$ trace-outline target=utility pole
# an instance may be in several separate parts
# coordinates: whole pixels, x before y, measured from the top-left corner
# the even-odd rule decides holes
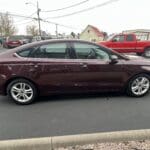
[[[38,0],[36,4],[35,4],[31,2],[27,2],[24,4],[30,4],[34,6],[35,8],[36,6],[37,12],[36,10],[37,14],[37,18],[36,19],[38,22],[39,36],[41,36],[41,24],[40,20],[41,22],[40,14],[41,8],[40,10]]]
[[[54,24],[56,25],[56,36],[58,39],[58,24]]]
[[[40,38],[41,36],[41,26],[40,17],[40,13],[41,9],[39,8],[39,4],[37,0],[37,16],[38,20],[39,32]]]

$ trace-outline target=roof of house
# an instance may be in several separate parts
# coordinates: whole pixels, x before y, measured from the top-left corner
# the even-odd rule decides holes
[[[98,36],[104,36],[103,33],[104,32],[102,32],[96,27],[92,25],[87,25],[93,29],[93,30],[97,35]]]

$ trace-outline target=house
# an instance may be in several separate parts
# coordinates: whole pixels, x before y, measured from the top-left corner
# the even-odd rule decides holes
[[[90,25],[88,25],[83,31],[80,35],[80,39],[89,41],[96,42],[103,41],[104,39],[104,33],[97,28],[97,27]]]
[[[150,40],[150,30],[148,29],[137,29],[133,30],[127,30],[122,32],[125,33],[132,33],[136,34],[137,38],[137,39],[144,40]]]

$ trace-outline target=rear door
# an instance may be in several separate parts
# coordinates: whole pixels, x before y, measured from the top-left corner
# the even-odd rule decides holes
[[[58,42],[54,43],[51,43],[39,46],[35,52],[31,55],[32,59],[36,60],[36,72],[40,71],[40,76],[36,79],[40,86],[40,90],[43,91],[43,94],[55,93],[56,92],[62,93],[67,92],[73,92],[81,90],[78,85],[80,85],[77,83],[82,83],[83,78],[82,78],[85,73],[84,67],[76,58],[75,60],[75,55],[73,50],[71,50],[70,43],[71,42]]]

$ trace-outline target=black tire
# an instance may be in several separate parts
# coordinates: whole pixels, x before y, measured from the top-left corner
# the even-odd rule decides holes
[[[34,84],[29,81],[25,79],[16,79],[12,81],[8,84],[7,89],[7,93],[10,98],[17,104],[24,105],[31,104],[36,98],[38,94],[37,89]],[[23,101],[15,99],[12,93],[13,87],[16,85],[20,85],[18,84],[23,84],[27,87],[30,87],[31,88],[31,92],[32,92],[31,96],[27,95],[30,97],[28,100],[25,101],[21,100]],[[24,97],[23,94],[22,92],[22,97]]]
[[[142,56],[142,53],[137,53],[136,52],[137,56]]]
[[[140,74],[135,76],[131,79],[130,79],[129,83],[128,81],[127,90],[126,88],[127,95],[134,97],[141,97],[145,95],[149,92],[150,86],[150,76],[146,74]],[[132,89],[133,87],[134,81],[137,79],[141,79],[139,78],[143,78],[147,79],[148,84],[149,84],[148,88],[145,92],[138,95],[134,93]]]
[[[150,47],[148,48],[147,48],[144,50],[143,57],[150,58]]]

